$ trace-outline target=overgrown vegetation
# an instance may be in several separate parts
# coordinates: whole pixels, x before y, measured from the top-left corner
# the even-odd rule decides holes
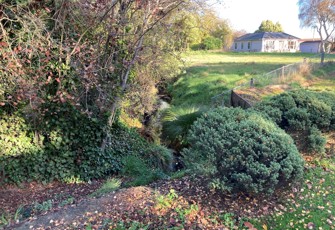
[[[108,179],[92,196],[97,197],[122,187],[146,185],[160,179],[165,179],[174,166],[172,151],[164,147],[147,141],[152,140],[160,144],[159,136],[162,128],[163,140],[177,151],[187,146],[183,151],[187,169],[171,175],[171,179],[193,174],[199,184],[206,183],[203,200],[207,201],[208,194],[213,195],[207,188],[208,177],[213,178],[208,185],[224,194],[230,192],[236,195],[243,191],[254,198],[263,193],[273,194],[278,187],[295,186],[294,182],[300,179],[303,173],[303,161],[291,139],[280,127],[291,133],[298,132],[306,137],[305,149],[321,158],[320,163],[323,168],[334,170],[333,162],[328,159],[333,151],[325,151],[326,139],[323,135],[325,131],[333,131],[335,127],[335,95],[331,93],[318,93],[306,91],[297,91],[279,95],[257,105],[255,111],[236,109],[218,109],[210,111],[213,96],[264,73],[289,63],[301,61],[305,54],[236,54],[217,52],[193,52],[181,60],[180,52],[192,49],[226,49],[231,46],[233,34],[228,22],[221,19],[202,1],[164,0],[154,2],[131,0],[109,1],[64,0],[54,1],[24,0],[20,1],[0,0],[0,185],[35,181],[42,182],[59,181],[67,183],[80,183],[117,174],[119,179]],[[186,200],[174,189],[163,195],[158,195],[142,209],[129,211],[131,207],[120,217],[108,212],[94,214],[99,221],[91,220],[81,226],[87,229],[112,227],[118,229],[158,228],[170,229],[243,226],[243,220],[235,218],[235,214],[222,210],[205,215],[200,204],[192,199]],[[14,221],[43,213],[76,202],[72,195],[59,198],[58,206],[52,199],[31,203],[28,207],[19,207],[14,214],[0,213],[0,227]],[[294,214],[301,215],[302,211],[293,209],[292,214],[261,219],[261,222],[281,221],[286,229],[291,223],[306,227],[302,222],[291,222]],[[315,170],[309,168],[305,177],[308,190],[311,184],[317,184],[323,173],[320,167]],[[163,115],[159,112],[159,97],[167,93],[172,97],[172,108],[165,111]],[[332,202],[334,197],[325,192],[331,189],[332,174],[326,174],[325,181],[316,187]],[[191,182],[185,179],[177,191],[188,190],[185,194],[199,192],[198,188],[192,188]],[[329,65],[315,73],[332,81],[328,74],[335,70]],[[181,65],[191,57],[193,65],[176,79],[181,72]],[[307,198],[322,207],[324,201],[308,194]],[[148,139],[142,138],[135,129],[128,128],[129,124],[135,124]],[[320,220],[328,222],[333,218],[323,211]],[[314,225],[320,226],[315,213],[313,219]],[[311,203],[301,204],[306,210]],[[251,221],[255,225],[261,224],[257,220]]]
[[[172,159],[171,153],[163,147],[148,143],[134,130],[129,129],[120,124],[111,131],[110,142],[104,149],[100,148],[103,138],[103,127],[104,123],[97,120],[91,120],[69,105],[58,105],[54,111],[49,110],[50,118],[46,115],[40,122],[39,130],[33,129],[28,125],[23,118],[15,114],[11,115],[7,115],[8,119],[2,121],[4,129],[0,130],[0,142],[3,147],[3,151],[0,157],[0,162],[3,167],[4,179],[4,183],[18,183],[35,180],[40,181],[51,181],[55,179],[63,181],[66,181],[73,177],[86,181],[95,178],[100,178],[115,173],[120,172],[124,165],[121,159],[129,155],[143,160],[143,166],[146,170],[153,169],[169,170]],[[9,130],[4,127],[12,127]],[[41,133],[37,133],[40,129]]]

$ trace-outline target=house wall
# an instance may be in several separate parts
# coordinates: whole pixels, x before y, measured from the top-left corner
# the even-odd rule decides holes
[[[309,42],[305,43],[301,43],[300,46],[300,51],[304,53],[318,53],[320,50],[320,44],[319,42],[315,42],[311,43],[312,42]]]
[[[242,41],[238,42],[234,42],[231,48],[232,51],[239,52],[261,52],[262,50],[262,41]],[[249,44],[251,45],[248,45]]]
[[[297,39],[288,40],[286,39],[263,39],[262,44],[263,44],[262,48],[262,52],[296,52],[300,50],[299,43]]]
[[[234,42],[231,48],[232,51],[239,52],[296,52],[300,50],[298,40],[289,40],[281,39],[283,40],[275,39],[265,39],[257,41],[241,41],[235,42]],[[295,43],[294,47],[289,46],[289,41],[293,42]],[[250,47],[249,49],[248,45],[249,42],[250,42]]]

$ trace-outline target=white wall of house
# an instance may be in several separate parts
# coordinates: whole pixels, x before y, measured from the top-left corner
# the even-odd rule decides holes
[[[299,51],[299,44],[298,40],[294,39],[290,40],[284,39],[263,39],[262,53],[263,52],[295,52]]]
[[[250,41],[240,41],[234,42],[232,47],[231,50],[237,52],[295,52],[299,51],[299,45],[298,40],[288,40],[282,39],[284,40],[272,39],[262,39],[264,40]]]
[[[320,42],[304,42],[300,44],[300,51],[304,53],[319,53],[320,51]]]

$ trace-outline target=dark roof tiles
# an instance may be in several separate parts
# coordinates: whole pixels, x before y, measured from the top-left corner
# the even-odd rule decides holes
[[[237,41],[250,41],[254,40],[271,39],[300,39],[296,37],[282,32],[260,32],[258,33],[252,33],[246,34],[234,40]]]

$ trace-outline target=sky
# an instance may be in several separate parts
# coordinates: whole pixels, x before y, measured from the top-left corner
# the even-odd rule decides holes
[[[275,23],[278,22],[282,25],[284,32],[299,38],[313,38],[313,33],[315,38],[318,37],[316,32],[308,28],[302,29],[300,26],[300,22],[298,18],[299,10],[297,3],[298,0],[224,0],[222,4],[216,4],[214,7],[221,18],[229,20],[233,29],[236,30],[244,30],[251,34],[256,31],[263,20],[270,20]]]

